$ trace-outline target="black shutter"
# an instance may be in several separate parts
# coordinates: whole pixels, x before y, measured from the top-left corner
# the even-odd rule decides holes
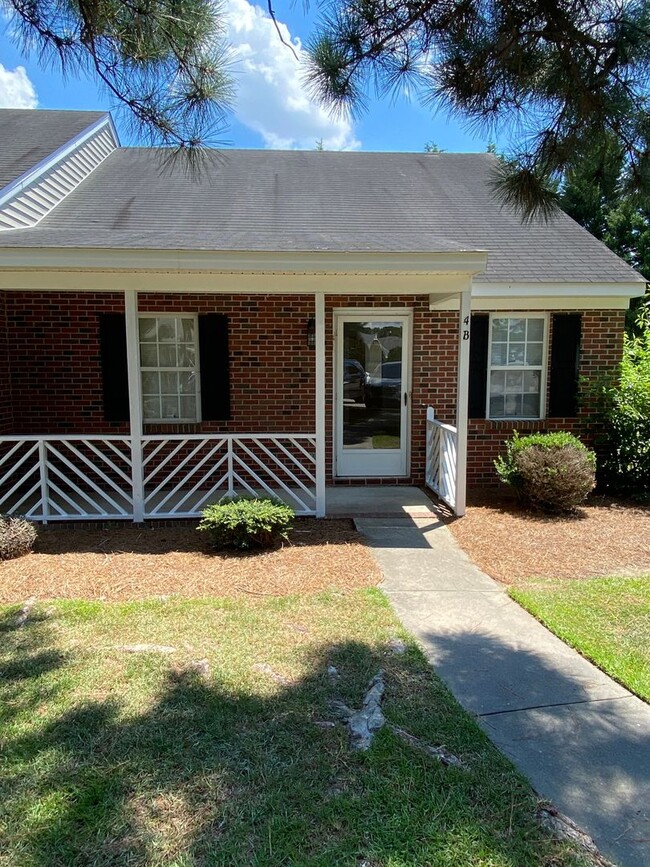
[[[199,338],[201,397],[201,411],[202,419],[208,421],[230,419],[230,392],[228,336],[228,317],[222,314],[199,315]]]
[[[117,422],[129,421],[130,420],[125,316],[124,314],[114,313],[99,314],[99,324],[101,363],[104,417],[106,421]]]
[[[486,403],[489,331],[489,315],[472,314],[471,319],[470,347],[469,393],[468,408],[469,418],[486,418]]]
[[[553,324],[550,371],[549,406],[549,417],[571,417],[576,415],[578,411],[579,362],[581,331],[581,314],[553,314]]]

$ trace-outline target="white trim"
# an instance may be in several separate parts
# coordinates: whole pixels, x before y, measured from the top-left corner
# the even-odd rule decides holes
[[[577,281],[555,282],[550,281],[526,282],[492,283],[475,278],[473,284],[473,296],[477,298],[520,298],[526,296],[533,298],[538,297],[575,296],[579,297],[620,296],[634,297],[645,293],[647,283],[641,276],[635,281],[632,276],[626,281],[615,281],[589,282]]]
[[[141,380],[139,350],[138,301],[136,291],[130,290],[125,290],[125,311],[129,397],[131,454],[133,508],[133,522],[138,523],[144,522],[144,495],[142,438],[143,434]]]
[[[118,273],[133,271],[156,273],[187,271],[199,271],[308,274],[397,272],[429,274],[474,275],[484,270],[487,264],[487,252],[472,250],[452,253],[396,252],[330,252],[326,251],[312,252],[189,250],[77,247],[7,247],[2,248],[3,267],[42,269],[61,268],[73,271],[84,269],[90,272],[109,270]]]
[[[549,324],[549,313],[541,311],[530,314],[510,311],[509,313],[503,312],[490,313],[488,331],[486,390],[486,420],[499,422],[522,421],[540,421],[546,419],[546,408],[548,373],[548,355],[550,331]],[[518,366],[499,365],[493,366],[491,362],[492,342],[492,323],[494,318],[543,319],[542,361],[540,366],[528,366],[524,365]],[[493,369],[498,370],[528,371],[540,370],[540,415],[536,417],[528,417],[522,416],[518,417],[504,416],[492,418],[490,414],[490,387],[491,373]]]
[[[362,478],[407,478],[410,473],[411,447],[411,371],[412,363],[413,307],[362,308],[338,308],[333,311],[334,354],[332,367],[334,380],[332,389],[333,399],[333,478],[349,478],[355,476]],[[361,321],[401,320],[403,326],[402,357],[404,363],[402,369],[402,395],[400,401],[400,428],[401,442],[399,471],[370,472],[363,470],[353,474],[340,471],[340,459],[339,448],[342,444],[343,404],[339,402],[340,375],[344,359],[341,323],[345,321]],[[397,450],[389,449],[372,449],[372,456],[378,458],[384,455],[394,457]],[[404,394],[407,401],[404,406]],[[360,450],[357,456],[363,456]]]
[[[470,284],[470,276],[455,281],[457,275],[439,274],[428,272],[332,272],[324,275],[305,272],[169,272],[101,271],[23,270],[4,271],[0,266],[0,289],[74,292],[103,291],[118,292],[124,289],[133,289],[148,293],[171,293],[238,294],[285,295],[289,294],[310,295],[318,291],[331,295],[426,295],[437,285],[441,292],[448,290],[450,285],[455,286],[457,293]],[[4,253],[0,246],[0,262]]]
[[[119,140],[110,114],[107,113],[61,146],[0,190],[0,208],[10,199],[17,195],[51,168],[64,159],[104,127],[108,126],[114,140],[116,148],[120,146]]]
[[[325,334],[325,298],[323,293],[315,293],[315,300],[315,392],[316,459],[316,517],[324,517],[326,512],[326,425],[325,412],[326,390],[326,357]]]
[[[456,407],[456,429],[457,433],[456,468],[455,514],[460,517],[465,515],[466,497],[468,419],[471,315],[471,292],[463,292],[460,299],[458,345],[457,402]]]
[[[472,311],[497,311],[574,310],[628,310],[630,302],[631,295],[603,296],[569,296],[539,297],[523,296],[519,298],[496,298],[478,297],[472,292]],[[434,295],[430,296],[429,311],[447,311],[459,309],[459,297],[456,293],[451,297],[444,298]]]

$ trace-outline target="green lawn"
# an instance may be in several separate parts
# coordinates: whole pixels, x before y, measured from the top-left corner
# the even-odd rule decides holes
[[[74,867],[84,865],[161,865],[179,867],[202,865],[339,865],[381,867],[577,865],[567,847],[547,839],[531,818],[536,804],[530,789],[448,694],[396,620],[380,592],[373,590],[295,598],[179,601],[173,599],[134,603],[55,602],[36,606],[23,628],[17,625],[18,606],[0,608],[0,864],[4,867]],[[444,745],[466,763],[467,769],[447,768],[383,728],[367,754],[350,753],[344,727],[322,724],[334,719],[328,702],[337,697],[358,708],[368,681],[382,666],[386,672],[385,716],[430,744]],[[175,652],[128,653],[119,645],[168,644]],[[407,640],[406,654],[392,653],[386,642],[397,635]],[[326,669],[336,665],[338,680]]]
[[[581,580],[536,581],[528,585],[511,588],[511,595],[553,632],[643,699],[650,701],[650,575],[637,578],[625,578],[617,577]]]

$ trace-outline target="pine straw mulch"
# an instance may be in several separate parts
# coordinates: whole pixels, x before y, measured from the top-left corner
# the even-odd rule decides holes
[[[464,519],[448,519],[449,528],[460,545],[480,568],[495,579],[509,584],[528,579],[541,578],[579,579],[593,577],[650,573],[650,508],[602,497],[593,497],[573,515],[560,517],[525,511],[513,500],[496,494],[470,500]]]
[[[74,527],[40,529],[34,552],[18,559],[0,563],[0,602],[18,602],[33,597],[40,599],[69,598],[112,601],[140,599],[172,595],[187,597],[217,596],[222,597],[282,595],[312,593],[327,589],[352,589],[377,585],[382,577],[372,555],[348,520],[299,519],[296,523],[290,542],[275,550],[250,554],[237,552],[211,553],[203,535],[188,524],[163,527],[116,526],[109,528],[78,529]]]

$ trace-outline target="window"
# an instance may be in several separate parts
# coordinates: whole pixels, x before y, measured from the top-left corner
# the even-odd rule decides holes
[[[488,360],[488,417],[492,419],[540,419],[544,413],[545,370],[546,356],[546,315],[492,315],[490,319],[490,336]]]
[[[196,316],[144,316],[139,317],[139,341],[144,421],[174,421],[193,422],[199,420],[198,326]]]

